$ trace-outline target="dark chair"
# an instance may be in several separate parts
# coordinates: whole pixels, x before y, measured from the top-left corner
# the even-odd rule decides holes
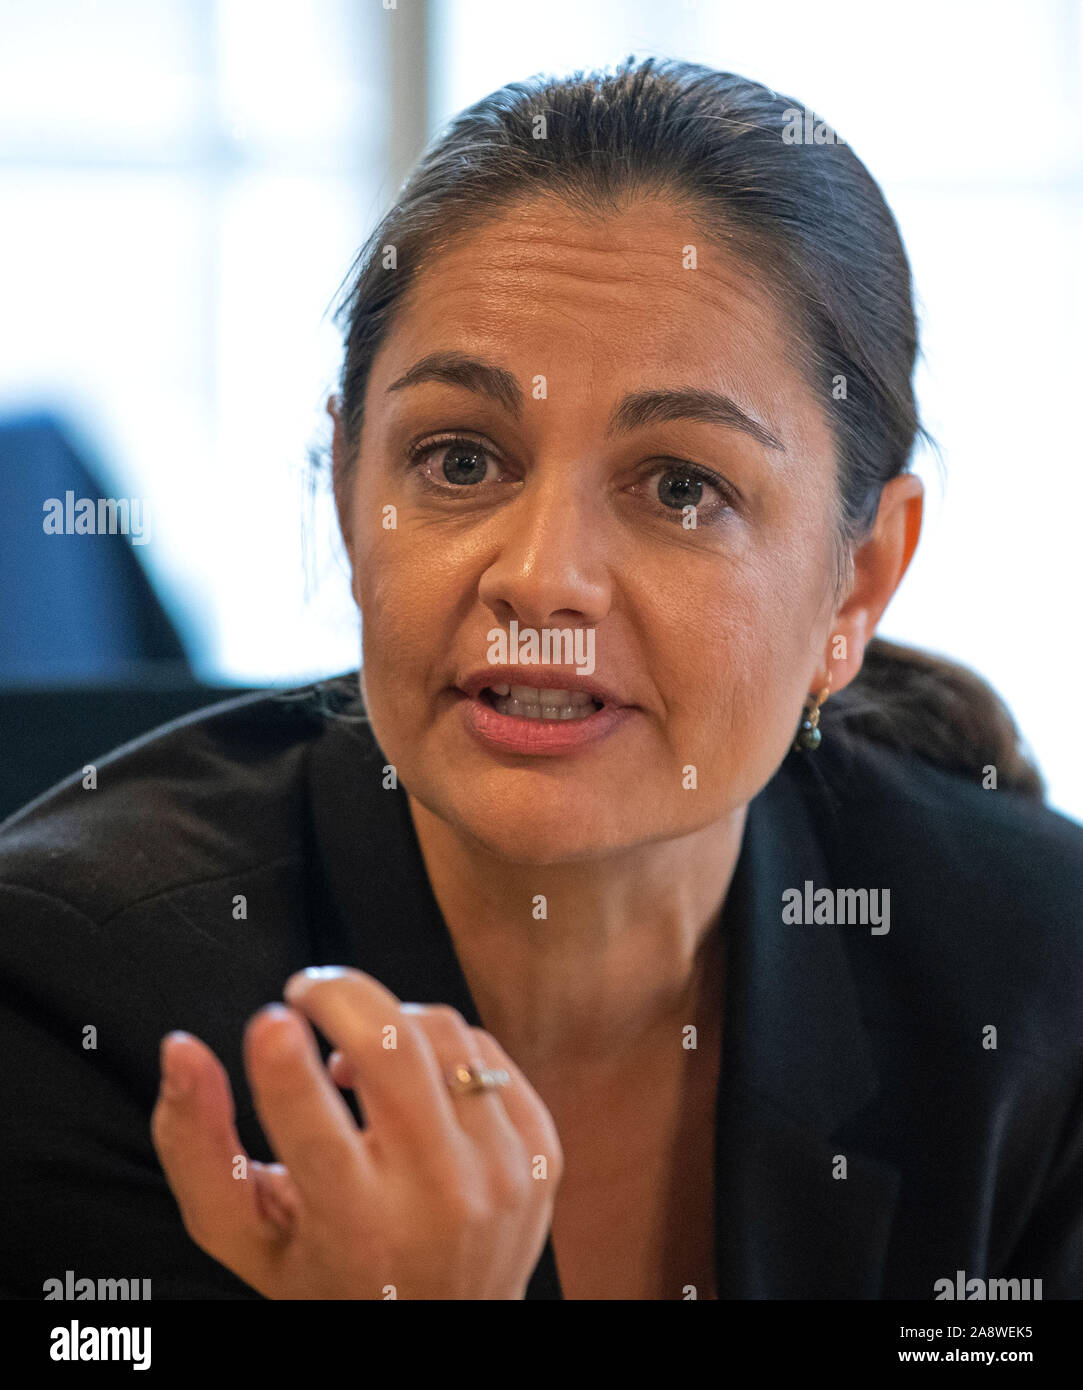
[[[86,497],[95,504],[105,496],[100,479],[103,472],[86,441],[78,441],[58,416],[44,411],[0,418],[0,684],[126,680],[149,662],[168,662],[173,670],[190,668],[184,644],[151,585],[128,534],[50,534],[45,530],[46,505],[51,498],[64,505]]]

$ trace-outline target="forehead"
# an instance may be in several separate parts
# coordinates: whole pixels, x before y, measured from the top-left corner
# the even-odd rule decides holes
[[[463,351],[501,362],[527,384],[534,375],[546,375],[550,388],[607,393],[643,385],[708,386],[726,391],[792,441],[807,431],[815,405],[800,370],[800,347],[778,304],[778,285],[768,289],[762,272],[708,238],[692,207],[654,193],[626,201],[606,215],[588,215],[552,198],[522,202],[437,250],[413,280],[373,365],[372,386],[379,391],[425,354],[439,350]]]

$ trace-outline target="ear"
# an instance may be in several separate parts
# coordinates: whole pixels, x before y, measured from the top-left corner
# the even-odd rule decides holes
[[[860,670],[867,645],[908,568],[917,546],[921,531],[924,506],[924,486],[920,478],[912,474],[902,474],[891,480],[883,488],[875,523],[868,537],[855,552],[853,583],[848,595],[837,612],[829,634],[824,681],[829,670],[831,678],[830,691],[835,694],[852,681]]]
[[[341,415],[341,398],[335,393],[327,399],[326,410],[334,425],[332,448],[332,477],[336,511],[339,525],[348,554],[352,554],[351,537],[351,517],[349,505],[349,491],[347,484],[345,429]]]

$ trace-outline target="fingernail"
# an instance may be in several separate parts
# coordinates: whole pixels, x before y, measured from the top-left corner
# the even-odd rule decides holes
[[[302,1055],[306,1048],[303,1019],[292,1010],[281,1004],[270,1004],[260,1011],[262,1017],[275,1019],[282,1025],[273,1030],[269,1042],[272,1057],[277,1060],[291,1061]]]
[[[410,1014],[420,1014],[426,1011],[427,1006],[423,1004],[412,1002],[408,1002],[400,1004],[400,1012]]]
[[[314,966],[297,973],[288,980],[283,992],[286,999],[291,1002],[296,1002],[315,982],[339,978],[345,974],[345,968],[338,966]]]
[[[166,1036],[162,1041],[160,1049],[160,1060],[162,1073],[161,1094],[167,1101],[174,1102],[183,1098],[190,1090],[191,1078],[184,1066],[178,1062],[175,1050],[169,1044],[174,1040],[181,1040],[190,1036],[183,1032],[177,1031]]]

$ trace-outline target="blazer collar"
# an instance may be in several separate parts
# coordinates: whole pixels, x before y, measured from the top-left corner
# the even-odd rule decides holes
[[[876,1098],[878,1079],[842,934],[860,928],[782,923],[782,891],[811,882],[833,888],[821,841],[831,811],[792,752],[749,807],[742,847],[722,916],[726,952],[722,1060],[717,1093],[715,1219],[717,1292],[720,1298],[876,1298],[897,1195],[899,1173],[837,1137],[841,1127]],[[349,964],[372,974],[403,1000],[450,1003],[474,1027],[482,1023],[429,883],[403,788],[384,788],[386,761],[366,725],[332,721],[310,752],[311,856],[322,868],[312,885],[315,963]],[[563,1297],[549,1239],[527,1290],[530,1299]],[[846,1177],[837,1176],[839,1157],[846,1159]]]

